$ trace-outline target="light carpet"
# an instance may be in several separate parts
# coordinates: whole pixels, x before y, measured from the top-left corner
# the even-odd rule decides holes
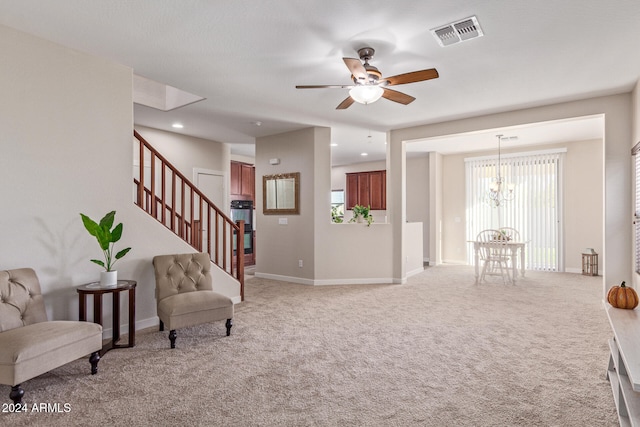
[[[489,278],[487,283],[475,285],[472,266],[430,266],[403,285],[306,286],[250,277],[246,283],[246,301],[237,306],[231,337],[225,337],[223,322],[178,331],[177,349],[170,350],[166,332],[150,330],[137,334],[135,348],[112,350],[102,358],[97,376],[88,375],[89,365],[85,358],[24,383],[26,403],[69,403],[69,412],[0,414],[0,424],[56,426],[84,425],[295,426],[612,426],[618,423],[609,383],[605,377],[608,358],[607,339],[612,335],[602,304],[602,278],[575,274],[530,272],[515,285],[505,285],[497,278]],[[0,386],[0,401],[8,403],[9,386]]]

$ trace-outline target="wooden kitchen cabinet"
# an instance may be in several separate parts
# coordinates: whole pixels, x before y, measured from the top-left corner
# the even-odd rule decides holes
[[[352,209],[354,205],[370,206],[372,210],[386,210],[386,170],[373,171],[350,173],[346,173],[346,209]]]
[[[240,162],[232,161],[230,169],[230,194],[232,200],[251,200],[255,202],[255,167],[250,164]]]

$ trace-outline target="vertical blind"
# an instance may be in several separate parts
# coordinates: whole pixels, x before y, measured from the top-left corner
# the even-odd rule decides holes
[[[561,227],[562,209],[561,202],[562,166],[565,149],[502,155],[500,161],[500,174],[505,184],[515,185],[513,200],[501,202],[497,207],[491,203],[488,196],[490,187],[497,175],[497,156],[478,157],[465,159],[466,188],[466,224],[467,240],[475,240],[478,233],[485,229],[498,229],[504,227],[512,227],[519,231],[521,240],[525,241],[525,269],[545,271],[564,271]],[[467,254],[469,263],[473,263],[473,245],[469,244]]]
[[[640,274],[640,154],[640,141],[632,148],[632,152],[633,159],[635,182],[634,181],[635,191],[635,205],[633,222],[635,235],[634,237],[635,243],[635,271]]]

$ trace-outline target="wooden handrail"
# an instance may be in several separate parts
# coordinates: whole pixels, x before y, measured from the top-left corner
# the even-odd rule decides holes
[[[197,250],[209,253],[211,260],[228,274],[240,281],[241,300],[244,301],[244,220],[235,223],[188,179],[142,137],[135,129],[134,136],[139,144],[139,165],[137,169],[138,177],[133,177],[137,197],[134,203]],[[149,156],[149,165],[145,164],[147,152]],[[168,173],[171,180],[165,179]],[[206,240],[206,248],[202,247]]]

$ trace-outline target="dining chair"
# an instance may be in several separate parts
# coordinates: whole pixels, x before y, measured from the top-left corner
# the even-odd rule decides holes
[[[510,227],[501,227],[499,230],[503,235],[508,237],[508,240],[515,242],[522,242],[521,238],[520,233],[517,229]],[[510,267],[517,266],[518,258],[512,256],[510,260]]]
[[[520,233],[517,229],[510,227],[501,227],[499,230],[503,235],[507,236],[510,240],[518,242],[521,241]]]
[[[480,277],[480,281],[485,280],[485,275],[500,275],[505,283],[512,283],[509,263],[511,259],[511,252],[507,244],[507,241],[500,238],[501,234],[499,230],[491,229],[481,231],[478,235],[476,239],[479,243],[479,253],[480,259],[483,263],[482,271]]]

